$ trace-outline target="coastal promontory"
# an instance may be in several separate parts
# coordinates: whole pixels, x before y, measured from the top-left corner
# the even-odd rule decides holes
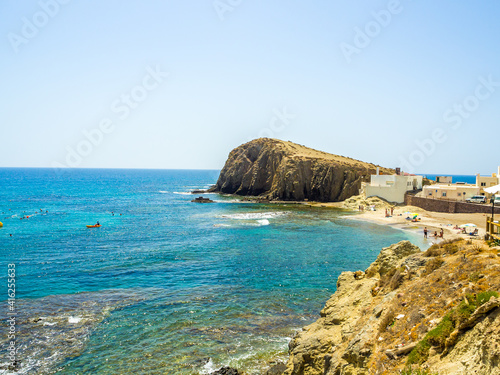
[[[375,173],[378,166],[382,173],[393,173],[393,170],[343,156],[335,155],[313,149],[294,143],[275,139],[259,138],[244,144],[232,150],[221,172],[217,182],[211,191],[216,192],[246,196],[257,196],[267,200],[332,202],[341,201],[358,194],[362,181],[367,181],[370,175]]]
[[[472,241],[459,238],[431,246],[425,253],[406,240],[383,249],[376,260],[366,271],[344,272],[338,278],[336,291],[324,307],[318,320],[297,333],[289,345],[289,358],[284,375],[387,375],[391,374],[452,375],[500,375],[500,369],[500,267],[499,248],[490,246],[481,240]]]

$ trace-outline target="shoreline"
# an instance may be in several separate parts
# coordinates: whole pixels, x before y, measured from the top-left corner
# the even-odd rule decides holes
[[[231,194],[225,194],[223,195],[241,198],[245,201],[252,201],[255,203],[270,204],[299,205],[316,208],[331,208],[344,210],[355,215],[346,215],[345,218],[352,220],[364,221],[393,227],[397,229],[412,231],[419,233],[423,236],[423,228],[428,227],[428,239],[435,240],[434,243],[439,243],[445,240],[454,238],[471,239],[484,239],[486,232],[486,220],[487,214],[479,213],[445,213],[429,211],[413,206],[406,206],[400,205],[394,206],[388,202],[384,202],[387,208],[394,207],[393,216],[385,217],[385,210],[380,208],[375,211],[360,211],[344,206],[345,201],[335,202],[295,201],[271,201],[260,199],[256,197],[244,197]],[[475,237],[463,233],[454,227],[467,223],[471,223],[477,225],[478,233]],[[415,222],[405,219],[409,216],[404,212],[411,212],[417,214],[420,220]],[[444,233],[443,238],[438,237],[434,239],[433,234],[435,232],[439,233],[443,229]]]
[[[405,230],[417,229],[423,235],[423,228],[427,227],[429,232],[428,239],[444,240],[456,238],[469,239],[482,239],[486,233],[485,227],[486,215],[481,213],[468,214],[446,213],[434,212],[411,206],[397,206],[394,210],[393,216],[385,217],[385,212],[381,210],[375,211],[366,211],[347,218],[354,220],[365,221],[383,225],[386,225]],[[471,223],[477,225],[478,234],[474,236],[462,233],[461,230],[453,228],[466,223]],[[407,219],[408,215],[403,213],[410,211],[416,213],[420,220],[416,222]],[[439,233],[442,228],[444,233],[443,238],[437,237],[432,237],[434,232]]]

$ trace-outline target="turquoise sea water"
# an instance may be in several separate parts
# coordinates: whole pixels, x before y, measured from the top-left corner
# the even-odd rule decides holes
[[[256,375],[270,359],[285,358],[288,342],[296,330],[314,321],[328,298],[335,290],[336,278],[342,271],[364,269],[375,259],[381,248],[404,239],[423,245],[414,233],[348,219],[354,214],[342,210],[309,208],[298,205],[278,205],[247,203],[233,197],[206,195],[215,200],[212,204],[192,204],[190,190],[207,187],[216,181],[219,171],[137,170],[69,170],[58,175],[49,169],[0,169],[0,220],[5,225],[0,230],[0,273],[3,287],[0,291],[0,308],[3,325],[0,331],[0,374],[15,373],[7,369],[7,268],[12,262],[16,268],[16,335],[18,374],[204,374],[223,365],[231,365]],[[85,228],[99,220],[102,228]]]

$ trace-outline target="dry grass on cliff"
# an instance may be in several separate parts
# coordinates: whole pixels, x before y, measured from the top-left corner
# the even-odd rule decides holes
[[[421,341],[430,330],[435,329],[447,313],[462,306],[466,297],[475,296],[487,291],[500,291],[500,258],[497,250],[491,250],[483,241],[468,241],[460,240],[445,243],[430,248],[421,255],[426,264],[407,273],[402,269],[393,271],[391,275],[381,279],[379,283],[379,295],[395,292],[396,296],[381,316],[381,320],[377,348],[372,359],[372,369],[379,374],[392,374],[404,368],[406,356],[391,361],[386,355],[384,351]],[[452,326],[441,324],[440,329],[449,330]],[[434,349],[438,351],[444,349],[439,345],[434,345]],[[446,336],[447,332],[438,332],[436,334]]]

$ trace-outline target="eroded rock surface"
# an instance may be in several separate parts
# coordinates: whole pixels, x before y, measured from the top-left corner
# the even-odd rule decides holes
[[[352,159],[315,150],[290,142],[266,138],[260,138],[244,144],[232,150],[221,172],[217,182],[211,191],[248,196],[257,196],[271,200],[301,201],[306,200],[326,202],[331,201],[341,201],[359,193],[362,181],[367,181],[370,175],[376,172],[376,165]],[[394,173],[391,169],[380,168],[382,173]]]
[[[297,333],[289,345],[289,357],[285,375],[341,375],[396,374],[409,365],[407,361],[412,351],[425,338],[427,333],[438,325],[446,314],[456,310],[465,297],[500,291],[500,259],[494,250],[461,240],[454,243],[438,245],[424,253],[406,240],[382,250],[377,258],[366,271],[344,272],[338,278],[337,289],[323,309],[318,320]],[[500,375],[500,298],[493,296],[478,307],[448,336],[445,351],[431,345],[428,355],[418,363],[411,365],[415,371],[427,370],[433,374],[455,374]]]

